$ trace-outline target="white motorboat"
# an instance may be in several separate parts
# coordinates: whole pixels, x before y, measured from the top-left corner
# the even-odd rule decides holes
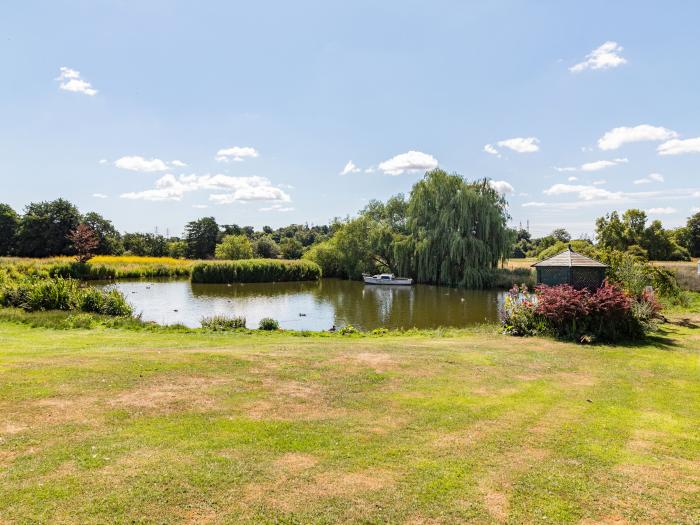
[[[373,275],[363,274],[363,279],[365,284],[386,285],[412,285],[414,281],[410,278],[396,277],[392,274],[381,274]]]

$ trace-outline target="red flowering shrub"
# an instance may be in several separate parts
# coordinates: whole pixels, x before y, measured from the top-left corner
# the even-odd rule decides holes
[[[537,289],[538,299],[535,314],[545,318],[554,334],[562,338],[580,341],[590,341],[594,340],[611,341],[622,339],[632,339],[642,336],[646,328],[634,314],[638,311],[632,309],[633,301],[625,292],[607,282],[593,292],[587,289],[576,289],[569,285],[550,286],[542,286]]]

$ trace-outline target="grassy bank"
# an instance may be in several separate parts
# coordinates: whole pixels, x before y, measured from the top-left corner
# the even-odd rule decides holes
[[[282,333],[252,335],[155,328],[152,332],[120,329],[52,330],[0,319],[2,384],[0,388],[0,517],[3,522],[277,523],[395,522],[399,523],[512,522],[588,523],[599,522],[697,523],[699,519],[700,397],[697,313],[683,326],[672,324],[646,345],[582,347],[535,338],[517,340],[496,334],[464,331],[446,336],[318,337],[302,338]]]
[[[277,282],[300,281],[313,281],[321,278],[321,269],[316,263],[306,260],[249,259],[229,261],[215,261],[199,262],[194,265],[192,269],[191,279],[193,283],[236,283]]]

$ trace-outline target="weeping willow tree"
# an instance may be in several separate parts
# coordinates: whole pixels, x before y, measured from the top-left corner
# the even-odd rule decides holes
[[[506,224],[509,218],[504,197],[490,186],[487,179],[470,182],[465,181],[461,176],[438,169],[426,173],[425,178],[414,185],[410,195],[407,212],[407,234],[393,245],[400,273],[413,277],[417,282],[479,288],[489,286],[499,261],[509,254],[513,242],[512,235]]]

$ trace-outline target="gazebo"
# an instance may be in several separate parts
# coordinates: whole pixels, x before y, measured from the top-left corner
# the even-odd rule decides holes
[[[537,277],[537,283],[552,286],[563,284],[569,284],[576,288],[587,288],[596,289],[601,286],[605,278],[607,265],[589,257],[572,250],[570,244],[568,249],[532,265],[536,269]]]

